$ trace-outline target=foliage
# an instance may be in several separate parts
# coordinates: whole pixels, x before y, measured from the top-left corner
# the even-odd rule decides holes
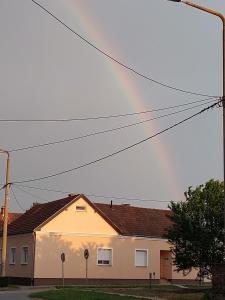
[[[193,268],[199,268],[202,270],[206,270],[211,273],[211,268],[213,264],[223,262],[223,256],[224,224],[224,219],[223,215],[224,207],[223,201],[224,197],[224,183],[217,180],[210,180],[204,185],[200,185],[195,188],[189,187],[185,194],[186,201],[176,203],[172,201],[169,206],[172,212],[172,216],[171,217],[174,224],[168,231],[167,235],[166,235],[169,241],[173,246],[172,251],[174,255],[174,262],[177,267],[177,270],[187,270]]]

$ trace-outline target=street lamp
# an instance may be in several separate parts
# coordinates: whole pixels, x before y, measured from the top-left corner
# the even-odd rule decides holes
[[[224,184],[225,182],[225,18],[223,14],[219,12],[213,10],[185,0],[169,0],[167,1],[179,2],[200,10],[218,17],[222,20],[223,28],[223,95],[222,99],[223,113],[223,157],[224,163],[223,161],[224,173]],[[219,282],[223,282],[223,277],[225,273],[225,265],[221,263],[220,270],[216,276],[220,277]],[[225,187],[224,189],[224,261],[225,259]],[[214,282],[215,286],[218,284],[216,279]]]
[[[218,17],[222,20],[223,28],[223,95],[222,99],[223,107],[223,155],[224,165],[223,163],[224,169],[224,183],[225,181],[225,18],[223,14],[219,12],[213,10],[199,5],[188,1],[180,0],[167,0],[169,1],[176,2],[180,2],[187,5],[195,8],[208,13],[214,15]],[[224,228],[225,226],[225,188],[224,190]],[[224,253],[225,251],[225,229],[224,231]]]
[[[5,150],[0,149],[0,153],[6,154],[7,155],[6,170],[6,179],[4,188],[5,188],[4,210],[3,228],[2,245],[2,263],[1,276],[4,277],[6,276],[6,261],[7,243],[7,235],[8,217],[8,208],[9,190],[10,186],[9,179],[9,175],[10,159],[9,152]]]

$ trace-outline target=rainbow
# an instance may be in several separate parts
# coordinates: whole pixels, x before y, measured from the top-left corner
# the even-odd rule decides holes
[[[103,32],[102,26],[98,25],[98,21],[94,18],[83,0],[71,0],[64,2],[68,11],[67,14],[73,14],[80,25],[90,38],[90,41],[97,45],[100,48],[105,50],[111,54],[114,58],[121,58],[115,46],[112,47]],[[126,98],[129,106],[134,111],[141,111],[146,110],[143,96],[139,88],[134,81],[123,68],[103,56],[103,62],[112,76],[112,80],[116,81],[118,87]],[[162,168],[165,182],[169,182],[176,195],[181,195],[184,193],[176,173],[175,175],[174,165],[169,151],[161,137],[157,137],[154,141],[154,153],[152,153],[157,159]],[[151,123],[143,125],[148,137],[149,132],[155,132],[159,131],[155,122],[151,122]],[[181,199],[173,199],[177,201]],[[162,184],[163,186],[163,179]]]

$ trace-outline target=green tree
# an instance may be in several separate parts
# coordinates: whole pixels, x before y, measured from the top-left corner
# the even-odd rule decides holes
[[[167,237],[172,246],[172,251],[174,255],[174,262],[177,267],[177,270],[187,270],[193,268],[193,267],[208,270],[211,274],[211,268],[213,264],[223,262],[224,250],[223,246],[224,242],[224,218],[223,214],[224,208],[224,183],[217,180],[210,180],[204,185],[199,185],[194,190],[191,186],[184,194],[187,201],[176,203],[172,201],[169,206],[172,212],[172,216],[171,217],[174,224],[168,231]]]

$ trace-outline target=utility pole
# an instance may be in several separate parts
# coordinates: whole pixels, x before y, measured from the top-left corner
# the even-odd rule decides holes
[[[7,156],[6,166],[6,170],[5,187],[4,185],[5,190],[4,207],[4,212],[3,227],[2,246],[2,263],[1,276],[4,277],[6,276],[6,264],[7,246],[7,241],[8,213],[8,208],[9,192],[10,186],[9,179],[10,161],[10,156],[8,151],[0,149],[0,153],[6,154]]]
[[[221,13],[205,7],[191,2],[190,1],[180,0],[170,0],[168,1],[176,2],[180,2],[184,4],[192,7],[205,12],[209,14],[213,15],[217,17],[222,21],[223,29],[223,95],[222,99],[223,115],[223,162],[224,184],[225,182],[225,16]],[[225,256],[225,187],[224,189],[224,258]]]
[[[218,296],[216,293],[214,299],[223,299],[225,298],[220,298],[221,295],[225,293],[225,288],[224,284],[225,280],[225,16],[221,13],[205,7],[191,2],[190,1],[180,0],[170,0],[168,1],[179,2],[205,12],[209,14],[213,15],[217,17],[222,21],[223,31],[223,55],[222,53],[223,59],[223,95],[221,99],[222,99],[223,114],[223,158],[224,190],[224,210],[223,214],[224,224],[224,231],[223,242],[224,240],[223,249],[223,254],[224,262],[213,266],[213,276],[212,280],[213,286],[214,289],[219,291]]]

